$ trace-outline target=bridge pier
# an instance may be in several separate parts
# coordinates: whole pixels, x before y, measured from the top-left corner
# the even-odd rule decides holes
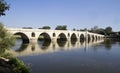
[[[80,41],[80,38],[78,36],[77,41]]]
[[[29,43],[33,43],[31,44],[35,43],[38,43],[38,39],[31,38],[29,41]]]
[[[88,31],[86,31],[85,34],[85,42],[88,43]]]
[[[68,39],[67,37],[67,41],[71,41],[71,40],[70,36]]]
[[[53,37],[51,40],[52,44],[53,43],[57,42],[57,38]]]

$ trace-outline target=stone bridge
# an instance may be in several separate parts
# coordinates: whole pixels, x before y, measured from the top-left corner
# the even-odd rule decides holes
[[[86,31],[78,31],[64,30],[55,30],[41,29],[30,29],[16,28],[7,28],[9,32],[13,34],[14,35],[20,35],[23,41],[23,43],[37,43],[38,39],[41,35],[44,36],[45,39],[48,39],[54,42],[55,41],[59,40],[57,39],[68,40],[69,41],[73,39],[78,41],[85,40],[83,39],[88,40],[94,40],[92,41],[97,40],[99,40],[103,38],[105,36],[103,35],[98,34],[94,33],[93,33]]]

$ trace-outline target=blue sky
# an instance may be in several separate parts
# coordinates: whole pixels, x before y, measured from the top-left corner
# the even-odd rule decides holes
[[[39,28],[45,26],[50,26],[53,30],[58,25],[67,25],[67,28],[70,30],[74,29],[72,28],[81,29],[87,28],[89,29],[95,26],[97,26],[100,28],[106,28],[107,26],[111,26],[113,29],[113,31],[120,31],[120,0],[5,0],[9,5],[10,3],[10,10],[8,11],[6,11],[6,16],[4,16],[0,17],[0,22],[1,22],[7,27],[12,27],[16,28],[27,27]]]

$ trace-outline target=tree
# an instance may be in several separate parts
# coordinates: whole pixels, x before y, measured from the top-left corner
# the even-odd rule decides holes
[[[106,29],[100,28],[97,30],[98,35],[99,34],[106,35],[105,30]]]
[[[67,26],[65,25],[62,26],[60,25],[56,27],[55,30],[67,30]]]
[[[7,30],[7,28],[6,30],[1,22],[0,25],[0,53],[5,51],[5,49],[8,49],[15,45],[15,39]]]
[[[73,27],[73,31],[76,31],[75,27],[74,29]]]
[[[0,0],[0,16],[5,15],[5,11],[8,10],[9,10],[10,7],[9,6],[4,0]]]
[[[90,32],[97,33],[99,32],[99,30],[98,26],[93,26],[95,27],[91,28]]]
[[[93,29],[94,30],[98,30],[99,29],[98,26],[94,26]]]
[[[40,29],[51,29],[50,26],[44,26]]]
[[[112,31],[112,27],[109,26],[105,28],[105,31],[108,36]]]
[[[83,28],[85,29],[80,29],[80,31],[87,31],[87,28]]]

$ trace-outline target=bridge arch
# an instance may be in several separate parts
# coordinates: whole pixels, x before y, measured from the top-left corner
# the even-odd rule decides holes
[[[57,34],[53,33],[53,37],[56,37],[56,35]]]
[[[90,42],[91,38],[91,35],[89,33],[87,37],[88,38],[88,42]]]
[[[26,34],[21,32],[17,32],[12,35],[17,35],[22,36],[20,38],[22,39],[22,43],[29,43],[30,41],[30,40]]]
[[[68,33],[68,37],[70,37],[70,33]]]
[[[84,34],[81,34],[80,37],[80,42],[84,42],[85,41],[85,37]]]
[[[35,37],[35,33],[33,31],[31,34],[31,37]]]
[[[57,40],[59,40],[66,41],[67,39],[66,35],[64,33],[60,33],[57,38]]]
[[[92,37],[92,41],[96,40],[95,39],[93,34]]]
[[[51,38],[49,34],[45,32],[44,32],[40,34],[39,35],[38,40],[46,40],[44,41],[48,40],[51,41]]]
[[[100,40],[100,36],[98,36],[98,40]]]
[[[77,37],[75,33],[72,34],[70,39],[72,40],[70,41],[77,41]]]
[[[97,36],[95,36],[96,42],[98,40]]]

